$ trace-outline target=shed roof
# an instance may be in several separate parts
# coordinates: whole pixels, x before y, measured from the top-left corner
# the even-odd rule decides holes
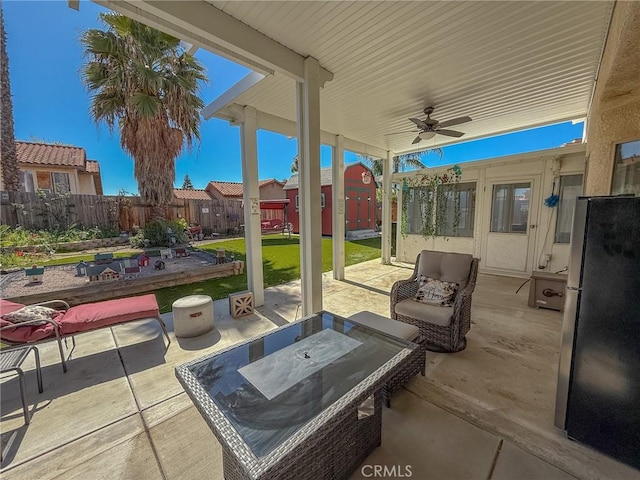
[[[178,188],[174,190],[174,196],[179,199],[184,199],[207,200],[211,200],[212,198],[210,194],[206,190],[202,189],[184,189]]]
[[[320,169],[320,176],[321,186],[327,186],[332,185],[332,167],[328,167]],[[291,176],[283,188],[285,190],[297,189],[299,185],[299,177],[297,173]],[[359,165],[370,171],[369,167],[368,167],[361,162],[357,162],[345,165],[345,171],[350,168]]]
[[[207,186],[207,187],[211,186],[220,192],[220,194],[226,197],[243,197],[243,182],[232,182],[210,181]],[[265,186],[274,182],[284,186],[284,182],[282,182],[274,178],[270,179],[262,180],[259,181],[259,187]]]

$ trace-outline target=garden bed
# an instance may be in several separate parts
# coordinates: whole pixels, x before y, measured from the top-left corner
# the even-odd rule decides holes
[[[153,264],[157,258],[153,258],[149,266],[141,267],[140,277],[127,280],[88,281],[88,277],[76,276],[75,265],[46,267],[42,283],[30,284],[23,271],[2,276],[2,298],[19,303],[28,304],[57,299],[64,300],[73,305],[148,292],[162,288],[198,282],[203,280],[240,274],[242,262],[232,262],[216,265],[214,256],[205,252],[192,252],[189,257],[164,259],[165,269],[155,270]]]

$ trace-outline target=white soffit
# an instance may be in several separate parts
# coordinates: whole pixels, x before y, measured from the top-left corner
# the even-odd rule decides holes
[[[437,107],[432,117],[442,121],[469,114],[474,122],[451,128],[467,133],[459,140],[439,135],[416,146],[427,148],[586,116],[614,2],[525,2],[460,2],[380,2],[208,1],[215,7],[301,55],[314,57],[335,76],[321,91],[321,128],[384,149],[400,152],[415,150],[413,133],[389,136],[384,134],[413,129],[408,117],[424,118],[423,107],[431,105]],[[290,120],[296,120],[295,82],[282,74],[268,77],[235,99],[235,103],[254,106],[258,110]]]

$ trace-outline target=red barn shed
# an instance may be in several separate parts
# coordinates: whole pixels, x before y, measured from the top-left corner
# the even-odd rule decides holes
[[[344,174],[345,192],[345,232],[369,229],[373,230],[375,226],[376,184],[371,170],[363,164],[359,162],[352,164],[346,165]],[[322,168],[320,172],[322,201],[322,211],[321,218],[323,235],[332,235],[332,209],[333,205],[332,186],[332,168]],[[298,174],[294,174],[289,179],[284,187],[289,201],[287,214],[288,222],[292,224],[294,234],[299,232],[298,191]]]

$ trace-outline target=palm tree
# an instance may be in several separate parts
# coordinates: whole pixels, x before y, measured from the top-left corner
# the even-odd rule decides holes
[[[409,168],[418,169],[424,168],[427,166],[422,162],[429,154],[436,154],[441,158],[443,153],[441,148],[433,148],[422,151],[394,156],[392,166],[392,173],[402,172]],[[376,177],[383,175],[383,159],[366,156],[359,156],[361,161],[368,165]]]
[[[80,40],[88,60],[82,68],[82,80],[92,94],[91,103],[91,115],[96,123],[105,122],[111,132],[118,126],[122,148],[134,158],[134,172],[141,198],[154,207],[153,217],[164,216],[164,207],[172,200],[175,177],[175,161],[185,143],[190,150],[195,140],[200,141],[200,110],[204,105],[199,96],[199,81],[207,81],[202,65],[192,56],[182,50],[178,39],[117,13],[101,13],[100,18],[107,30],[91,29],[82,33]]]
[[[2,119],[0,123],[0,163],[3,185],[5,190],[11,192],[17,192],[20,187],[19,171],[14,132],[13,108],[10,87],[8,63],[8,57],[6,49],[6,35],[2,12],[2,5],[0,1],[0,106],[2,114]]]

